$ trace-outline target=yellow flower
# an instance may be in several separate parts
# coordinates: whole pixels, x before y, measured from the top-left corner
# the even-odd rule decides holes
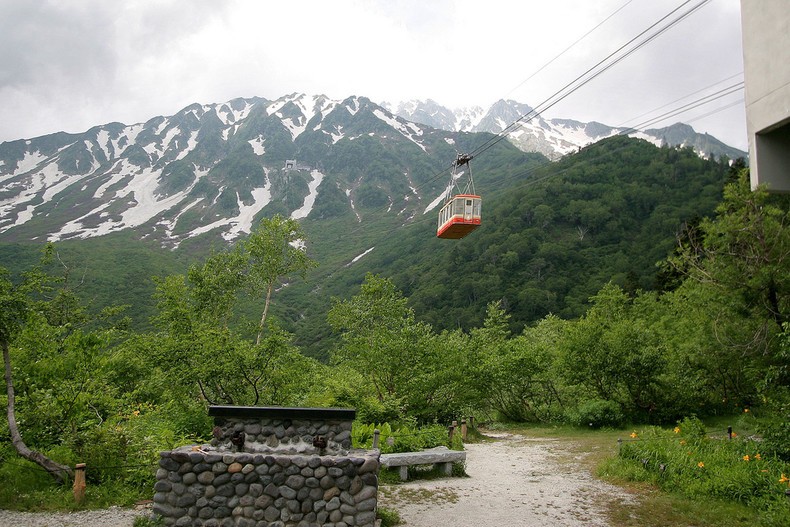
[[[704,468],[705,465],[704,464],[701,460],[700,462],[698,462],[697,466],[700,468]]]
[[[676,434],[680,433],[681,430],[680,427],[675,427],[674,429],[674,433]]]
[[[139,416],[140,412],[139,410],[135,410],[131,413],[135,416]]]
[[[789,479],[783,472],[779,481],[780,483],[784,483],[790,481],[790,477]]]
[[[743,460],[747,462],[751,459],[749,455],[748,454],[743,456]]]
[[[681,440],[680,443],[680,445],[685,445],[687,443],[686,440]]]
[[[761,460],[761,455],[758,453],[757,452],[754,456],[754,459],[759,460]]]
[[[635,431],[630,434],[630,436],[633,440],[634,439],[638,437],[637,433]]]
[[[737,438],[737,434],[736,432],[732,432],[731,437],[735,438],[736,436]]]
[[[749,411],[749,408],[745,408],[744,411],[744,413],[749,413],[750,409]]]

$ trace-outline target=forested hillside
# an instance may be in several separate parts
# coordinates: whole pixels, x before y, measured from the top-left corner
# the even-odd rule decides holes
[[[287,310],[286,320],[299,321],[288,326],[297,336],[299,344],[311,355],[322,357],[329,349],[322,345],[328,334],[323,315],[330,296],[347,297],[349,288],[361,282],[367,271],[389,277],[406,295],[418,318],[440,329],[469,328],[482,324],[486,303],[499,300],[510,315],[511,329],[516,331],[550,313],[573,319],[585,313],[589,298],[610,280],[631,292],[664,288],[658,265],[671,252],[685,222],[695,222],[713,212],[731,170],[726,161],[703,160],[689,149],[658,148],[642,140],[619,137],[598,142],[556,163],[523,168],[498,181],[498,189],[479,184],[477,189],[483,198],[483,226],[462,240],[435,239],[435,219],[431,213],[415,226],[395,231],[384,228],[358,252],[376,247],[354,265],[320,265],[305,284],[296,284],[284,290],[278,308]],[[376,231],[376,224],[367,228]]]
[[[326,360],[336,340],[325,318],[332,298],[350,297],[369,271],[391,279],[405,295],[418,318],[440,329],[469,329],[482,324],[486,303],[498,300],[510,315],[510,327],[514,332],[550,313],[570,319],[584,314],[590,297],[610,280],[631,292],[665,287],[656,264],[671,252],[684,223],[712,214],[730,170],[726,162],[702,159],[689,149],[658,148],[643,140],[616,137],[596,143],[554,164],[504,144],[473,160],[474,177],[483,200],[483,226],[463,240],[435,239],[435,209],[406,222],[388,212],[387,196],[380,191],[402,166],[418,167],[421,158],[410,155],[400,159],[375,144],[350,143],[342,158],[355,161],[346,170],[367,171],[368,191],[360,187],[356,213],[364,218],[359,222],[340,190],[335,201],[331,191],[322,186],[322,200],[302,223],[307,236],[308,252],[319,264],[303,280],[295,279],[275,295],[271,311],[292,334],[303,353]],[[229,242],[206,235],[188,241],[176,250],[162,250],[154,240],[138,239],[130,230],[95,238],[59,242],[55,247],[77,295],[99,308],[114,304],[127,305],[132,328],[147,329],[154,311],[154,278],[182,272],[213,250],[223,251]],[[1,244],[0,264],[15,272],[27,268],[39,258],[41,244]]]

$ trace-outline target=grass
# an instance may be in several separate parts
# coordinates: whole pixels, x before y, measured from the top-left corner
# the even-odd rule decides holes
[[[23,459],[16,459],[0,464],[0,504],[0,509],[24,511],[68,511],[106,508],[114,505],[121,506],[131,506],[140,500],[151,499],[151,488],[137,489],[117,483],[106,483],[99,485],[89,483],[86,489],[85,499],[80,505],[75,502],[71,485],[58,486],[49,475],[36,465]]]

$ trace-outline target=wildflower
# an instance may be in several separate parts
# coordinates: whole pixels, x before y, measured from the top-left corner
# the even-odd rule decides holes
[[[743,460],[747,462],[751,459],[749,455],[748,454],[743,456]]]
[[[701,461],[699,462],[698,462],[697,466],[700,468],[704,468],[705,464]]]
[[[790,477],[789,479],[783,472],[779,481],[781,483],[785,483],[789,481],[790,481]]]
[[[731,437],[733,438],[737,437],[737,433],[736,432],[732,432]]]
[[[135,410],[131,413],[135,416],[139,416],[140,412],[139,410]]]
[[[638,435],[635,431],[631,433],[630,436],[632,439],[636,439],[638,436]]]
[[[754,456],[754,459],[759,460],[761,460],[761,455],[758,453],[757,452]]]
[[[676,434],[680,433],[681,430],[680,427],[675,427],[674,429],[674,433]]]
[[[749,413],[750,409],[749,411],[749,408],[744,408],[744,413]]]
[[[686,443],[686,440],[681,440],[680,443],[680,445],[686,445],[687,441]]]

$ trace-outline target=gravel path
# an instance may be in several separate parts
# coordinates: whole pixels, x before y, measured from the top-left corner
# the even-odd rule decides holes
[[[147,508],[131,509],[126,509],[118,507],[111,507],[107,509],[88,511],[56,513],[35,513],[0,510],[0,527],[132,527],[136,517],[151,513]]]
[[[407,527],[435,527],[451,524],[481,527],[562,527],[573,525],[609,527],[604,514],[606,503],[614,501],[631,501],[632,497],[619,488],[594,479],[565,442],[548,439],[530,439],[516,435],[502,434],[490,442],[466,445],[468,478],[454,478],[428,481],[420,480],[398,485],[384,485],[380,487],[379,504],[396,509]]]
[[[562,527],[573,525],[608,527],[604,512],[607,503],[615,501],[630,501],[632,497],[621,489],[594,479],[567,443],[550,439],[532,439],[517,435],[502,434],[492,437],[493,441],[467,445],[467,472],[470,477],[415,481],[397,485],[381,485],[378,504],[396,509],[407,527],[439,527],[447,524],[470,525],[478,527]],[[0,510],[0,527],[132,527],[135,517],[151,513],[146,507],[135,510],[112,507],[104,510],[69,513],[25,513]]]

